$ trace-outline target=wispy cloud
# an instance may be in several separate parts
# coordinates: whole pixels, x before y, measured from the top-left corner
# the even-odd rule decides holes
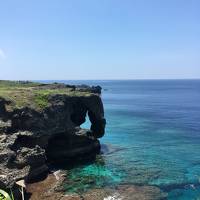
[[[5,59],[6,57],[6,55],[4,51],[0,48],[0,59]]]

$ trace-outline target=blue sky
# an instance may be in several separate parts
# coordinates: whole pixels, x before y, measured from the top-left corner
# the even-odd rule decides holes
[[[33,79],[37,80],[46,79],[127,79],[200,78],[200,0],[79,0],[2,0],[0,3],[0,79]]]

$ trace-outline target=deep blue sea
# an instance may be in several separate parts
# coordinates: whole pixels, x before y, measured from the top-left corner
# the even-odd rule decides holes
[[[168,200],[195,200],[200,199],[200,80],[129,80],[127,81],[60,81],[67,83],[79,84],[99,85],[103,88],[102,95],[107,123],[105,136],[101,139],[102,147],[102,153],[94,164],[79,167],[71,170],[70,175],[75,181],[78,177],[79,182],[76,185],[78,189],[94,187],[114,186],[120,184],[156,185],[168,193]],[[89,127],[88,121],[82,126]]]

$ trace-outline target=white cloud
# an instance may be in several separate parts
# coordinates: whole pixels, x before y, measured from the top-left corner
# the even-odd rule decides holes
[[[0,59],[5,59],[6,57],[5,53],[0,47]]]

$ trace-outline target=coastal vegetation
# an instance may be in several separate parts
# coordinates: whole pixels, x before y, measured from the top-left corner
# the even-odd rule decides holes
[[[10,190],[10,194],[5,191],[1,189],[0,190],[0,200],[15,200],[12,190]],[[24,180],[19,180],[21,181],[17,181],[16,184],[17,185],[20,187],[19,190],[21,194],[22,198],[22,200],[24,200],[24,188],[26,187],[25,184]]]
[[[16,108],[29,107],[30,107],[37,110],[41,110],[47,107],[49,104],[48,100],[49,96],[59,94],[64,94],[68,96],[88,96],[92,94],[90,92],[77,90],[72,86],[69,86],[61,84],[53,83],[55,84],[43,84],[35,82],[23,81],[6,81],[0,80],[0,98],[3,98],[8,101],[8,107],[7,105],[8,110],[12,110]]]
[[[0,200],[14,200],[14,197],[12,191],[10,196],[6,191],[5,191],[0,189]]]

